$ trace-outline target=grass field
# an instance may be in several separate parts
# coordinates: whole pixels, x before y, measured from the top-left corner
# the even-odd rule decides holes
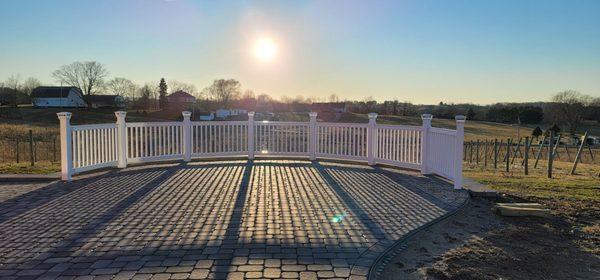
[[[528,200],[533,200],[539,202],[546,203],[567,209],[578,209],[582,204],[589,204],[588,207],[598,203],[597,210],[600,215],[600,178],[600,166],[587,164],[578,164],[576,175],[570,175],[571,163],[561,162],[553,162],[553,178],[547,178],[547,161],[540,161],[539,168],[530,168],[529,176],[524,175],[522,167],[519,164],[511,166],[511,171],[505,172],[500,168],[497,170],[490,168],[485,169],[480,166],[473,164],[465,164],[464,176],[472,178],[501,192],[506,194]]]

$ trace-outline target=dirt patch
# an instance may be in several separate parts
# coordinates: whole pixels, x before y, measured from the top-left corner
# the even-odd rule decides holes
[[[492,203],[484,199],[475,198],[455,215],[415,235],[405,243],[405,248],[398,251],[397,255],[391,259],[380,275],[380,279],[600,279],[600,257],[598,253],[598,216],[594,217],[586,211],[581,224],[576,216],[566,220],[562,214],[550,219],[534,218],[503,217],[491,212]]]

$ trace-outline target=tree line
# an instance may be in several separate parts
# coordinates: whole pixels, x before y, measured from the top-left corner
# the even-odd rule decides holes
[[[574,133],[584,120],[592,120],[600,123],[600,97],[592,97],[573,90],[568,90],[555,94],[549,102],[517,103],[499,103],[488,105],[441,103],[433,105],[422,105],[394,100],[379,102],[370,97],[360,101],[349,101],[340,99],[337,95],[332,94],[326,98],[286,97],[276,100],[266,94],[256,94],[251,90],[243,90],[240,82],[234,79],[217,79],[200,91],[193,84],[176,80],[166,81],[163,77],[157,82],[149,82],[139,85],[124,77],[114,77],[109,80],[109,72],[104,65],[96,61],[78,61],[60,67],[51,74],[55,82],[61,85],[79,87],[84,95],[99,94],[115,94],[124,97],[130,108],[145,109],[156,109],[165,108],[167,94],[183,90],[199,99],[197,106],[200,111],[209,111],[218,108],[240,107],[251,110],[262,111],[308,111],[312,102],[344,102],[349,112],[360,113],[376,112],[380,114],[403,116],[418,116],[424,113],[430,113],[439,118],[453,118],[461,113],[471,120],[516,124],[550,124],[569,132]],[[30,103],[29,97],[33,89],[43,84],[34,77],[23,79],[18,75],[13,75],[0,84],[0,103],[10,104],[16,107],[17,104]]]

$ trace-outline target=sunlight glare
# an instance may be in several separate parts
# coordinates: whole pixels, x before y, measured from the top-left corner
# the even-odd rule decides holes
[[[277,54],[278,50],[278,46],[273,39],[265,37],[266,38],[261,38],[256,41],[254,45],[254,53],[255,57],[261,61],[266,62],[272,61]]]

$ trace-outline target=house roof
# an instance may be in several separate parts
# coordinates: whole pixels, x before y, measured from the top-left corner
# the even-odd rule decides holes
[[[188,93],[180,90],[181,91],[179,91],[172,93],[166,97],[179,98],[195,98],[195,97]]]
[[[53,86],[48,87],[44,86],[45,87],[38,87],[33,90],[31,94],[32,99],[33,98],[59,98],[63,97],[66,98],[71,90],[75,90],[77,92],[81,95],[82,95],[81,91],[76,87],[51,87]]]

